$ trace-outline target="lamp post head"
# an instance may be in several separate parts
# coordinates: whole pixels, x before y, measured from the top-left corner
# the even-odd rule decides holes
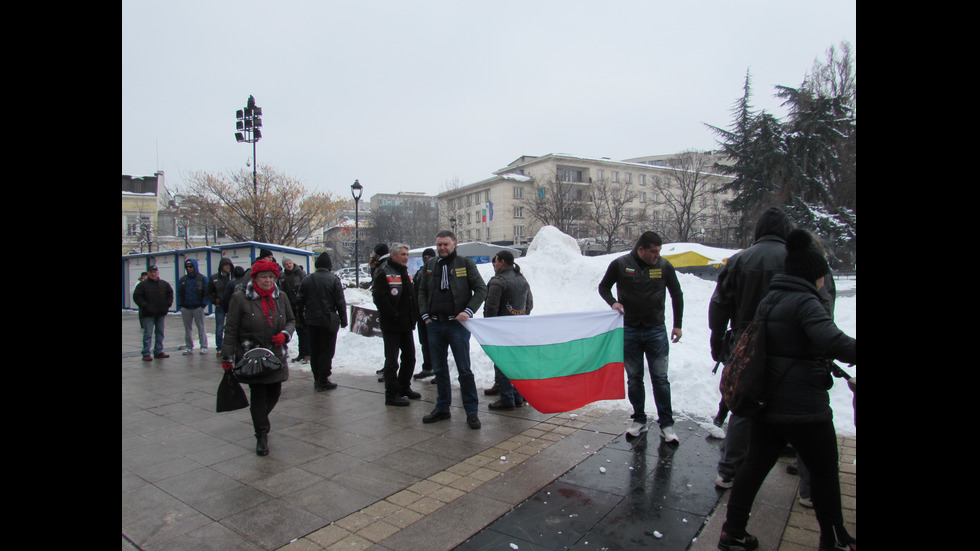
[[[358,180],[355,180],[354,184],[351,185],[351,192],[355,202],[358,202],[361,197],[363,191],[363,187]]]

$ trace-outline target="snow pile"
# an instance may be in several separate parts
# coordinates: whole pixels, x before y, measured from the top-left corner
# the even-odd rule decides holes
[[[624,253],[592,257],[582,256],[574,239],[549,226],[541,229],[530,246],[527,255],[516,260],[531,287],[534,299],[532,315],[603,310],[610,308],[598,295],[598,284],[611,261]],[[670,345],[669,374],[675,418],[689,417],[704,420],[716,415],[720,394],[718,390],[721,368],[713,375],[707,324],[708,304],[716,283],[688,274],[678,274],[685,304],[682,325],[683,335],[680,342]],[[376,337],[365,337],[340,329],[333,369],[338,373],[373,374],[383,366],[384,358],[382,340]],[[855,435],[850,391],[843,380],[837,378],[830,393],[838,434]],[[486,400],[481,391],[493,385],[493,365],[475,339],[471,339],[470,357],[481,399]],[[835,313],[836,322],[846,334],[856,338],[856,296],[837,298]],[[368,290],[346,289],[348,304],[375,309]],[[628,400],[598,402],[589,407],[623,410],[624,428],[632,411]],[[646,408],[648,416],[655,420],[656,412],[648,372],[645,378],[647,395]],[[492,264],[482,264],[477,267],[486,282],[493,274]],[[837,281],[838,291],[854,288],[855,280]],[[669,296],[665,308],[668,328],[674,324]],[[417,372],[422,362],[421,347],[417,344]],[[290,368],[309,370],[308,364],[293,364]],[[456,372],[451,352],[449,358],[450,370]],[[844,367],[849,374],[856,375],[856,367]],[[456,393],[453,398],[454,405],[461,404]],[[413,385],[430,384],[428,378]],[[452,374],[454,388],[459,388]],[[476,316],[483,317],[482,308]]]

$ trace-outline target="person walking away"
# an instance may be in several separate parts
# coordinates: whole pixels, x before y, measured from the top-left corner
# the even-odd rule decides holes
[[[283,271],[279,283],[280,289],[286,294],[295,315],[298,311],[297,296],[302,280],[307,276],[303,267],[295,263],[289,257],[283,257]],[[296,331],[298,354],[293,360],[298,362],[305,363],[309,361],[310,354],[308,334],[304,320],[297,313],[296,320]]]
[[[715,289],[710,300],[708,313],[711,356],[714,361],[727,363],[733,345],[752,321],[759,303],[768,292],[770,282],[775,275],[783,273],[786,254],[785,239],[794,226],[787,215],[780,208],[772,207],[763,212],[757,222],[752,245],[730,257],[719,273]],[[745,457],[748,444],[750,419],[733,414],[730,418],[717,468],[718,476],[714,483],[720,488],[730,488],[736,472]],[[730,329],[732,338],[726,341],[725,335]]]
[[[427,327],[425,323],[417,323],[418,340],[421,348],[423,361],[420,372],[414,375],[414,379],[424,379],[433,376],[430,354],[428,344]],[[426,248],[422,254],[422,265],[416,272],[412,280],[416,290],[416,296],[415,305],[418,309],[417,289],[425,269],[425,265],[430,259],[435,257],[436,254],[433,248]],[[420,318],[420,313],[416,316]]]
[[[487,297],[484,307],[484,316],[489,317],[522,315],[529,315],[533,307],[533,297],[529,284],[514,261],[514,255],[509,251],[499,251],[491,261],[495,274],[487,283]],[[494,365],[495,379],[498,383],[500,399],[487,405],[490,410],[512,409],[524,405],[524,399],[509,380],[500,370],[498,366]]]
[[[329,378],[332,374],[332,361],[335,355],[337,336],[340,327],[346,327],[348,322],[347,309],[343,287],[338,276],[331,271],[332,262],[327,252],[319,254],[314,264],[315,271],[303,278],[297,294],[298,315],[305,320],[310,342],[310,364],[314,379],[314,391],[319,392],[336,388],[336,383],[331,382]]]
[[[222,352],[222,369],[231,370],[248,350],[259,347],[271,350],[283,364],[277,372],[248,383],[250,391],[250,410],[256,441],[256,454],[262,456],[269,454],[268,435],[271,429],[270,414],[279,400],[282,384],[289,376],[286,343],[290,341],[295,328],[295,318],[288,301],[276,284],[280,271],[278,265],[271,261],[259,260],[251,266],[250,279],[244,291],[236,291],[233,295],[227,317]]]
[[[165,318],[174,300],[174,290],[168,282],[160,279],[158,268],[154,265],[148,269],[147,278],[139,283],[134,290],[133,301],[138,307],[138,314],[143,332],[141,353],[143,361],[151,361],[155,358],[161,359],[170,357],[164,352]]]
[[[661,257],[662,239],[656,232],[648,231],[642,234],[631,252],[612,261],[598,287],[599,294],[612,308],[624,315],[624,360],[627,377],[627,394],[634,411],[631,417],[633,421],[626,433],[634,438],[647,430],[647,417],[645,411],[645,392],[643,380],[643,360],[645,355],[649,367],[661,436],[667,443],[679,441],[673,427],[670,385],[668,378],[668,360],[669,348],[665,322],[666,293],[670,293],[673,316],[673,326],[670,342],[677,343],[682,335],[683,293],[672,263]],[[614,284],[617,288],[617,298],[612,297],[611,289]]]
[[[856,363],[856,339],[844,334],[836,325],[818,291],[824,284],[829,267],[822,253],[813,247],[813,239],[806,230],[794,229],[786,238],[787,253],[782,274],[773,276],[768,293],[759,305],[757,315],[767,315],[764,329],[766,333],[765,406],[751,418],[750,440],[745,461],[736,473],[718,546],[723,551],[756,549],[759,545],[758,539],[745,531],[756,494],[787,443],[791,444],[810,472],[812,501],[820,531],[819,550],[856,550],[856,541],[845,529],[841,502],[838,463],[838,445],[828,391],[834,382],[827,361],[833,359],[848,363]]]
[[[479,401],[474,376],[471,369],[469,353],[470,332],[461,323],[469,319],[481,306],[487,295],[487,288],[472,259],[457,254],[455,233],[445,230],[438,233],[436,239],[437,258],[431,259],[425,266],[425,271],[419,286],[419,307],[422,321],[427,324],[430,351],[437,388],[437,401],[434,410],[423,418],[423,423],[432,423],[451,418],[450,408],[452,399],[452,390],[449,377],[448,354],[451,348],[457,369],[461,395],[468,426],[472,429],[478,429],[482,426],[478,416]]]
[[[185,261],[185,274],[178,282],[178,288],[176,294],[177,308],[181,313],[184,329],[185,347],[183,353],[185,355],[191,354],[194,346],[192,336],[192,326],[197,326],[200,349],[200,354],[206,354],[208,342],[204,320],[204,310],[207,305],[206,289],[208,281],[206,277],[200,272],[197,259],[190,258]]]
[[[227,310],[224,309],[224,304],[222,300],[226,289],[234,283],[233,272],[234,266],[231,260],[223,257],[219,262],[217,273],[210,276],[206,292],[207,299],[214,306],[215,326],[215,344],[218,356],[220,356],[223,342],[223,330]]]
[[[385,361],[383,371],[385,387],[385,405],[406,406],[410,403],[407,398],[420,399],[421,394],[411,389],[411,382],[416,360],[414,338],[413,332],[418,319],[417,295],[407,270],[409,246],[395,242],[390,248],[390,254],[387,259],[379,262],[372,285],[372,296],[378,311],[384,346]],[[400,367],[398,359],[399,351],[401,355]]]

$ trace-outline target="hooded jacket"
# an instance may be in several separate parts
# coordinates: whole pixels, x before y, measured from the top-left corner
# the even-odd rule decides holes
[[[208,301],[216,306],[221,307],[226,287],[234,282],[233,270],[234,272],[234,266],[231,260],[223,257],[219,262],[217,272],[209,277],[206,294]],[[221,270],[225,266],[229,266],[230,270],[226,273]]]
[[[206,287],[208,282],[206,277],[200,271],[197,259],[192,258],[185,260],[185,263],[191,263],[194,269],[194,274],[186,273],[186,266],[184,276],[180,278],[176,292],[176,301],[177,309],[186,308],[199,308],[207,306]]]

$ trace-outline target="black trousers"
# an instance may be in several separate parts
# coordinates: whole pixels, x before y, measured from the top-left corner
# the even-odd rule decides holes
[[[838,444],[833,421],[815,423],[784,425],[769,424],[753,419],[751,423],[748,454],[735,475],[729,501],[726,521],[722,530],[735,537],[741,537],[745,532],[753,502],[762,484],[788,441],[810,472],[811,482],[811,496],[820,530],[822,542],[833,542],[836,533],[839,538],[846,534],[841,506],[838,460]]]
[[[268,434],[270,430],[271,426],[269,419],[269,415],[279,400],[281,393],[281,387],[282,383],[260,384],[250,384],[250,412],[256,436]]]
[[[313,374],[315,386],[325,383],[332,373],[332,361],[335,354],[338,329],[332,329],[326,326],[307,325],[308,338],[310,347],[310,358],[311,370]]]
[[[387,398],[394,398],[410,388],[416,361],[415,346],[413,331],[382,331],[385,357],[384,370],[385,390]],[[401,356],[400,366],[398,360],[399,352]]]

